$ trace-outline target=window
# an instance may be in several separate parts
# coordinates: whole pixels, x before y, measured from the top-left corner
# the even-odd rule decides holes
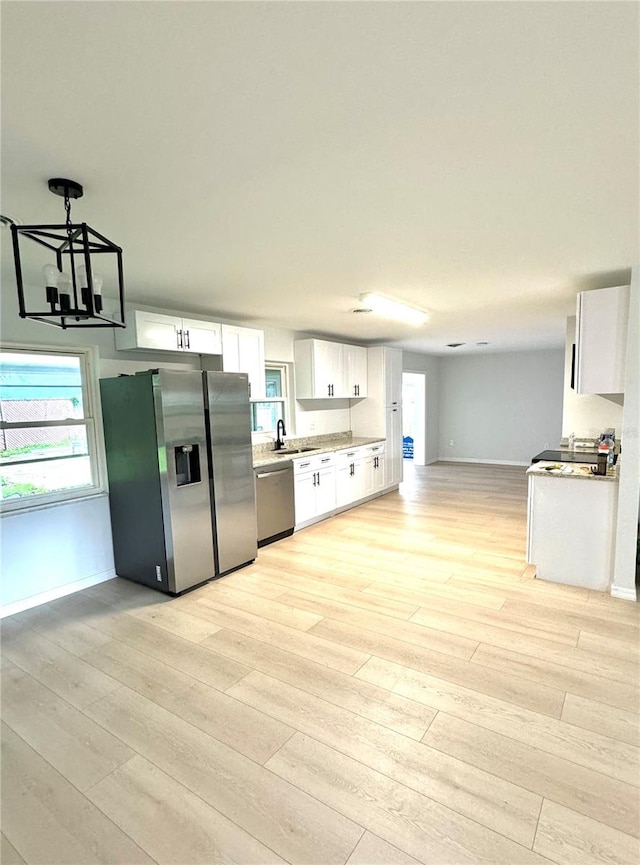
[[[90,350],[62,351],[7,348],[0,355],[0,476],[2,509],[12,511],[35,505],[52,503],[101,491],[102,487],[102,473],[98,464],[95,409],[96,404],[89,378]]]
[[[279,365],[265,365],[266,395],[266,400],[251,403],[252,419],[252,431],[257,432],[275,432],[278,420],[286,421],[287,385],[287,370],[285,364]]]

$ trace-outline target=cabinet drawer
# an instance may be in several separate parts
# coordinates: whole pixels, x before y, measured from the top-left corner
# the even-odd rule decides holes
[[[315,454],[309,457],[300,458],[293,461],[294,469],[295,476],[309,472],[317,471],[321,469],[330,467],[334,465],[334,453],[325,453],[323,454]]]

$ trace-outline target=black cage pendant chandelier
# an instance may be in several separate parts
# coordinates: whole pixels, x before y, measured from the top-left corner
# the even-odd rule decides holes
[[[20,317],[32,319],[63,328],[80,327],[125,327],[122,249],[100,234],[85,223],[73,224],[71,220],[71,200],[83,197],[83,187],[77,182],[61,178],[48,180],[49,191],[64,198],[66,217],[65,224],[51,225],[11,225]],[[42,296],[49,308],[30,310],[26,306],[20,247],[20,237],[27,237],[55,253],[55,263],[46,263],[41,270],[44,281]],[[113,275],[114,287],[116,282],[119,308],[105,314],[102,291],[107,271]],[[101,257],[100,264],[94,268],[97,257]]]

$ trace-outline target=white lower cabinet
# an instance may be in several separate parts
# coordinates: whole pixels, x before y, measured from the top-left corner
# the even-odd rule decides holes
[[[530,473],[528,484],[527,562],[536,566],[536,578],[601,591],[608,590],[614,579],[615,527],[618,493],[618,481],[602,478],[577,478]]]
[[[336,471],[332,455],[322,455],[294,461],[295,528],[299,528],[321,518],[336,509]]]
[[[366,446],[367,453],[366,462],[368,467],[366,473],[366,490],[365,495],[372,495],[385,489],[386,485],[385,466],[385,444]]]
[[[302,528],[370,497],[385,491],[385,443],[373,445],[366,445],[294,460],[295,529]]]
[[[370,493],[365,491],[367,486],[367,456],[364,446],[337,452],[335,456],[336,468],[336,504],[338,508],[346,506],[365,497]]]

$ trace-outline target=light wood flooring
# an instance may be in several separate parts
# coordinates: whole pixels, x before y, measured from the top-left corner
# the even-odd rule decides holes
[[[639,607],[589,590],[541,583],[525,563],[526,482],[523,468],[446,464],[409,468],[401,490],[311,527],[261,551],[255,564],[175,600],[119,579],[4,620],[2,630],[2,863],[114,864],[313,863],[317,865],[457,865],[461,863],[635,865],[639,862]]]

